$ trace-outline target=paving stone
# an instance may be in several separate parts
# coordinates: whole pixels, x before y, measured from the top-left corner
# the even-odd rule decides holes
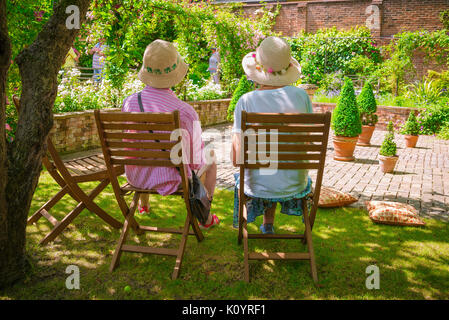
[[[356,160],[352,162],[342,162],[333,160],[332,132],[329,139],[324,176],[323,185],[347,191],[360,199],[353,207],[365,207],[365,201],[372,199],[388,200],[412,204],[415,208],[420,209],[421,216],[449,221],[449,141],[439,140],[432,136],[421,136],[419,142],[419,148],[405,148],[403,139],[397,138],[399,159],[394,173],[384,174],[380,171],[378,156],[379,149],[386,131],[374,130],[371,147],[357,147],[355,151]],[[220,162],[218,164],[217,187],[233,190],[234,180],[233,174],[239,170],[231,165],[229,155],[231,140],[231,128],[229,124],[210,127],[221,132],[223,139],[216,139],[213,146]],[[311,178],[316,177],[316,171],[311,171]]]

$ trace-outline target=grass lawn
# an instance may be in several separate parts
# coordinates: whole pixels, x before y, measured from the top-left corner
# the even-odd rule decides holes
[[[123,253],[120,266],[112,274],[108,270],[114,248],[120,232],[111,228],[100,219],[84,211],[55,242],[43,247],[38,246],[38,241],[48,232],[50,224],[44,219],[27,228],[27,251],[30,258],[31,268],[26,279],[10,288],[0,292],[0,299],[449,299],[449,229],[447,223],[426,219],[427,226],[423,228],[399,227],[373,224],[364,210],[349,208],[319,210],[314,228],[313,237],[321,288],[315,287],[309,273],[308,261],[280,261],[250,262],[251,284],[243,282],[243,247],[237,244],[237,232],[232,226],[233,195],[230,191],[218,190],[214,198],[213,210],[222,221],[220,226],[206,233],[206,239],[199,244],[194,237],[189,237],[180,278],[174,282],[170,278],[175,259],[171,257]],[[183,226],[183,201],[176,197],[157,197],[150,198],[152,214],[139,219],[142,224],[165,226]],[[30,214],[39,208],[58,188],[47,172],[43,172],[31,206]],[[271,241],[251,240],[250,248],[262,251],[264,247],[274,251],[305,250],[299,241]],[[179,236],[162,234],[137,236],[131,233],[132,241],[143,244],[149,241],[171,247],[177,245]],[[119,220],[123,221],[110,186],[96,199],[99,205]],[[275,223],[277,232],[291,232],[304,229],[300,219],[279,214]],[[67,266],[73,264],[80,267],[80,290],[68,290],[65,286]],[[367,267],[374,264],[380,268],[380,290],[368,290],[365,285]],[[73,208],[74,201],[67,197],[51,211],[59,218]],[[251,232],[257,232],[260,220],[250,226]],[[93,184],[85,184],[86,188],[91,188]],[[128,285],[132,290],[123,290]]]

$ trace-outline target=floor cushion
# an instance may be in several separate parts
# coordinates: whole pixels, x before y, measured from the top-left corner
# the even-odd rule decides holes
[[[339,207],[351,204],[358,201],[358,199],[354,197],[349,194],[343,192],[332,188],[323,186],[321,189],[318,207],[324,208],[329,207]]]
[[[412,226],[422,226],[426,224],[420,219],[418,211],[412,206],[407,204],[397,202],[385,201],[367,201],[366,205],[369,212],[369,216],[372,221],[376,223],[393,225]]]

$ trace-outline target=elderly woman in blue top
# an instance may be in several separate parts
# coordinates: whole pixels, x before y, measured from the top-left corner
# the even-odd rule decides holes
[[[262,42],[257,50],[245,56],[242,62],[243,68],[248,78],[256,83],[257,89],[242,96],[236,106],[234,116],[232,151],[231,155],[234,166],[237,166],[237,156],[240,152],[241,116],[242,109],[248,112],[269,113],[312,113],[312,104],[308,95],[303,89],[290,85],[300,79],[301,71],[299,64],[291,55],[291,48],[283,39],[276,37],[268,37]],[[302,215],[301,199],[311,191],[311,181],[306,170],[277,170],[269,172],[270,169],[247,169],[245,173],[245,193],[249,198],[246,204],[247,214],[247,223],[254,222],[257,216],[264,215],[263,222],[260,228],[263,234],[273,234],[275,213],[277,202],[281,204],[281,212],[290,215]],[[236,178],[234,213],[234,227],[238,227],[238,196],[239,178],[237,173]]]

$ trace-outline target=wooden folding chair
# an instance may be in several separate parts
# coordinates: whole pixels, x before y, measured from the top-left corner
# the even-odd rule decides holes
[[[98,216],[114,228],[118,229],[122,227],[122,223],[113,218],[96,204],[93,201],[106,187],[109,183],[109,178],[103,158],[102,154],[96,154],[67,161],[62,161],[49,136],[47,140],[48,155],[43,156],[42,161],[48,172],[59,185],[61,190],[36,211],[27,221],[28,225],[35,223],[42,217],[46,218],[54,227],[40,242],[42,246],[52,241],[86,208],[91,212]],[[67,193],[78,202],[77,206],[59,221],[53,216],[49,212],[53,206],[57,204]],[[97,181],[101,182],[88,194],[83,191],[78,184],[86,182],[94,182]],[[14,95],[13,100],[18,112],[20,112],[20,101],[18,97]],[[117,174],[124,174],[124,166],[117,166],[116,169]]]
[[[250,113],[242,112],[242,130],[240,170],[239,205],[239,226],[238,243],[241,244],[243,238],[244,252],[244,265],[245,281],[249,282],[249,260],[310,260],[311,273],[315,284],[318,280],[311,232],[315,219],[323,175],[327,146],[331,113],[319,114],[284,114]],[[275,164],[278,170],[297,169],[317,170],[314,190],[303,202],[303,215],[305,227],[305,234],[249,234],[247,228],[246,202],[248,197],[244,194],[245,169],[258,169],[270,166],[266,161],[262,161],[259,156],[260,152],[265,153],[266,158],[276,157]],[[307,244],[308,252],[304,253],[286,253],[282,252],[270,253],[263,253],[249,252],[248,245],[248,239],[302,239],[304,244]],[[307,204],[309,200],[313,201],[310,213]],[[262,143],[266,143],[262,151],[259,147]]]
[[[110,268],[111,273],[118,266],[122,252],[131,252],[173,256],[177,258],[172,276],[172,280],[178,278],[180,271],[188,235],[195,235],[199,243],[204,238],[196,219],[191,213],[189,199],[189,188],[187,167],[182,160],[182,149],[179,150],[180,164],[174,164],[171,160],[172,149],[176,146],[181,144],[182,139],[181,135],[175,140],[171,140],[171,133],[180,128],[179,110],[172,113],[109,113],[96,110],[95,115],[105,161],[118,204],[125,218],[125,222],[113,256]],[[119,185],[114,165],[133,165],[145,167],[171,167],[178,168],[182,182],[178,190],[172,195],[181,195],[184,199],[187,213],[183,229],[151,227],[139,225],[134,216],[138,201],[141,194],[158,194],[156,190],[146,190],[134,187],[128,183],[122,186]],[[172,234],[181,234],[181,241],[178,249],[172,249],[130,245],[125,244],[131,226],[138,235],[144,232],[158,232]],[[134,192],[134,196],[130,206],[125,202],[124,195]],[[193,232],[189,230],[192,225]]]

